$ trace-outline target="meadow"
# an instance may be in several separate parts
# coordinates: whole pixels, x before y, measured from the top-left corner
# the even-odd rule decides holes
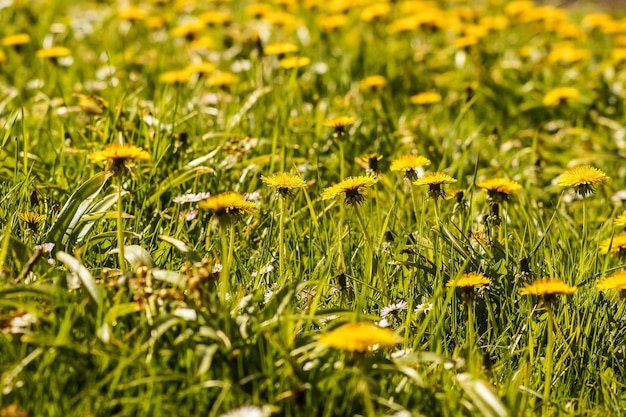
[[[0,1],[0,417],[53,416],[490,416],[626,416],[626,113],[626,18],[582,3],[567,9],[528,1],[292,0],[143,0],[135,2],[47,0]]]

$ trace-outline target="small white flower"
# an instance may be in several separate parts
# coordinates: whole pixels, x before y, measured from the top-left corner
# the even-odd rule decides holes
[[[15,317],[10,321],[7,331],[11,334],[21,334],[30,333],[30,327],[37,322],[37,317],[30,313],[26,313]]]
[[[33,248],[37,251],[39,251],[43,253],[50,253],[53,249],[55,247],[55,243],[49,242],[38,245],[37,245]]]
[[[173,202],[177,204],[192,203],[201,201],[206,199],[211,196],[209,192],[204,192],[202,193],[196,193],[198,194],[190,193],[184,194],[180,196],[174,197]]]
[[[217,263],[213,266],[212,270],[212,274],[218,274],[222,269],[222,265],[218,263]]]
[[[382,318],[377,324],[379,327],[386,328],[390,326],[390,324],[386,318]]]
[[[431,303],[425,302],[420,304],[415,308],[414,312],[417,313],[422,313],[427,314],[431,309],[432,311],[433,306]]]
[[[265,406],[261,407],[252,405],[246,405],[232,410],[228,412],[221,415],[220,417],[267,417],[271,415],[271,411],[269,407]]]
[[[268,290],[264,295],[264,297],[263,304],[267,304],[270,300],[273,295],[274,295],[274,291],[272,290]]]
[[[273,271],[274,270],[274,266],[270,264],[265,266],[258,271],[253,271],[251,274],[252,277],[255,277],[259,275],[264,275],[269,273]]]
[[[383,307],[380,314],[381,318],[384,318],[390,315],[394,315],[398,313],[407,309],[408,305],[408,303],[404,300],[400,300],[399,302]]]

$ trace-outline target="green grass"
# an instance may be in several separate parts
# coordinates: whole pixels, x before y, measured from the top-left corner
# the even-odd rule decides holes
[[[624,155],[624,58],[626,23],[617,16],[594,16],[594,8],[560,9],[516,2],[384,2],[383,16],[366,22],[370,2],[266,2],[271,12],[255,19],[247,2],[137,2],[139,8],[164,21],[123,19],[112,2],[15,2],[0,12],[1,36],[27,32],[32,40],[21,47],[2,45],[0,84],[0,416],[206,416],[220,416],[247,404],[261,407],[241,415],[411,416],[618,416],[626,413],[625,379],[626,311],[618,290],[598,291],[597,281],[622,270],[624,257],[600,254],[600,244],[624,231],[612,221],[626,209],[617,192],[626,189]],[[404,341],[396,346],[353,352],[327,348],[316,341],[321,334],[355,320],[384,324]],[[444,172],[458,181],[442,187],[454,198],[429,199],[428,187],[412,185],[390,163],[406,154],[421,154],[432,162],[423,170]],[[219,193],[233,191],[254,202],[254,213],[243,212],[231,225],[219,224],[217,213],[174,198],[190,193]],[[322,191],[347,177],[368,175],[364,153],[382,154],[377,180],[359,206],[344,205],[342,197],[322,200]],[[596,166],[612,178],[584,200],[553,181],[569,167],[585,164]],[[226,88],[212,84],[212,74],[191,74],[188,81],[167,85],[158,76],[203,61],[235,74],[239,80]],[[578,290],[572,296],[558,296],[549,311],[537,297],[519,295],[523,286],[543,277],[558,277]],[[89,156],[115,142],[146,149],[151,158],[124,167],[92,162]],[[312,63],[296,70],[280,68],[279,57],[262,55],[260,47],[279,41],[293,42]],[[233,20],[227,25],[203,25],[193,37],[176,37],[171,30],[212,10],[229,12]],[[522,187],[496,209],[478,181],[509,177]],[[290,171],[308,182],[283,201],[260,177]],[[477,291],[469,307],[461,289],[445,286],[469,271],[485,275],[492,284]],[[552,104],[542,102],[550,89],[573,86],[581,96]],[[36,51],[55,44],[70,48],[71,59],[39,58]],[[340,135],[323,122],[339,115],[355,118]],[[385,87],[364,90],[358,83],[370,75],[383,75]],[[417,104],[410,97],[429,91],[440,93],[440,102]],[[345,23],[334,30],[323,29],[329,15],[345,15]],[[382,309],[403,301],[407,304],[385,317]],[[199,49],[194,42],[206,36],[213,45]],[[507,16],[500,27],[484,17]],[[43,243],[55,243],[51,252],[39,248]]]

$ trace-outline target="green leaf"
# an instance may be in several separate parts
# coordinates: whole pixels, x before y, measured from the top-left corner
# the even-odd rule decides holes
[[[111,171],[104,171],[92,177],[79,187],[70,197],[59,214],[55,222],[51,227],[46,236],[45,241],[54,243],[59,247],[66,244],[69,237],[80,220],[107,181],[113,174]]]
[[[76,274],[93,300],[94,300],[99,307],[102,304],[100,290],[87,268],[82,265],[79,260],[67,253],[60,250],[55,257],[61,262],[72,272]]]
[[[492,386],[483,380],[473,377],[467,373],[463,373],[458,375],[456,379],[461,387],[469,397],[474,405],[478,408],[483,416],[488,417],[508,417],[509,413]]]

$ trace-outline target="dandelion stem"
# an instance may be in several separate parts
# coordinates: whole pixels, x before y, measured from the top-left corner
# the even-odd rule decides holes
[[[118,175],[118,189],[117,212],[117,233],[118,255],[118,259],[119,267],[121,274],[124,274],[125,270],[124,236],[123,214],[122,193],[122,185],[123,179],[121,175]]]
[[[472,296],[469,296],[466,304],[468,313],[467,328],[468,369],[472,375],[475,371],[476,366],[475,359],[475,345],[474,310],[474,306],[473,293]]]
[[[545,376],[543,396],[544,403],[542,415],[545,416],[549,415],[548,409],[552,379],[553,367],[554,333],[554,319],[552,309],[550,302],[545,303],[548,314],[547,323],[547,341],[544,365],[544,372]]]
[[[284,216],[285,206],[285,199],[281,196],[279,199],[279,209],[280,213],[279,226],[279,277],[282,287],[286,281],[284,265],[285,261],[285,255],[284,230],[285,214]]]
[[[230,288],[230,273],[231,261],[234,245],[234,224],[230,224],[228,227],[228,232],[225,227],[221,226],[220,228],[221,248],[222,246],[221,259],[222,268],[220,274],[220,301],[224,302],[226,299],[226,295]]]

